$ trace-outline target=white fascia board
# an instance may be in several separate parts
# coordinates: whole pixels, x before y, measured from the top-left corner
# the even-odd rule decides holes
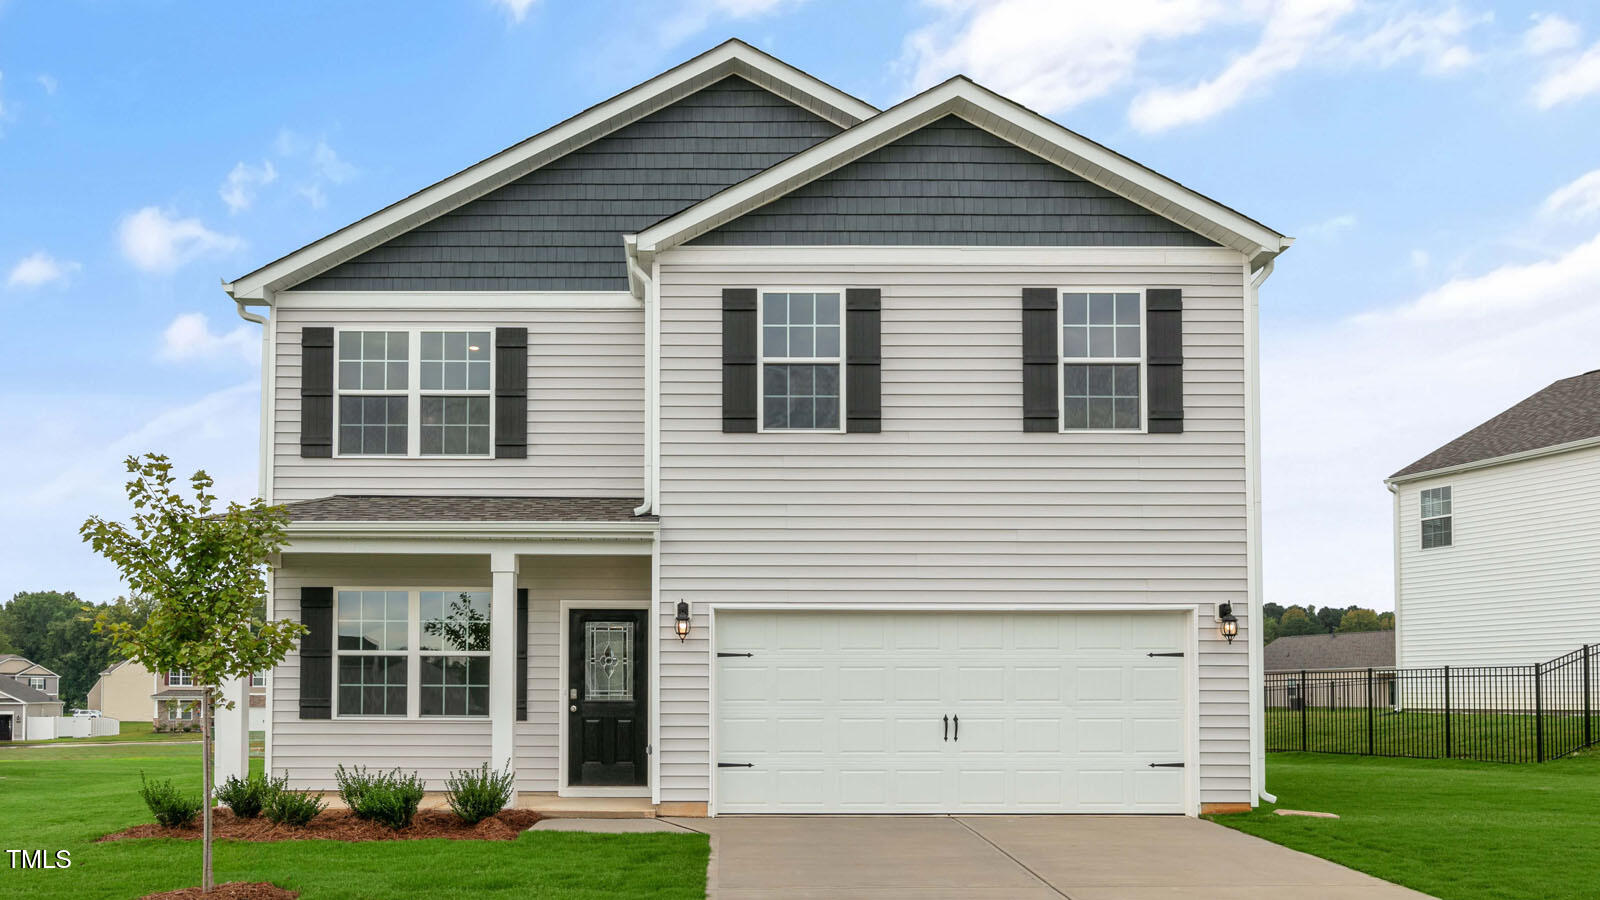
[[[607,134],[730,75],[739,75],[845,128],[877,114],[877,109],[742,42],[732,39],[711,50],[393,204],[223,286],[235,300],[258,301],[269,291],[293,286],[425,222],[508,183]]]
[[[961,270],[984,266],[1011,269],[1056,269],[1081,266],[1146,267],[1240,266],[1242,259],[1240,252],[1226,247],[992,246],[941,246],[827,245],[803,246],[680,245],[657,257],[669,265],[714,265],[732,271],[770,271],[778,269],[848,265],[904,265],[935,270],[947,268]]]
[[[647,256],[677,246],[855,160],[946,115],[953,114],[1178,223],[1249,255],[1256,266],[1285,249],[1291,239],[1097,144],[960,76],[941,84],[642,231],[636,238],[640,254]]]
[[[395,537],[436,537],[449,539],[524,540],[545,538],[580,539],[652,538],[660,528],[657,522],[573,522],[565,521],[543,522],[536,521],[520,522],[485,521],[473,522],[371,522],[371,521],[291,523],[286,530],[290,539],[354,537],[376,538]]]
[[[446,309],[454,311],[469,310],[576,310],[641,309],[641,303],[628,291],[290,291],[275,294],[274,306],[279,309],[340,310]]]
[[[1578,440],[1490,458],[1384,479],[1386,485],[1392,486],[1484,468],[1518,462],[1531,459],[1600,446],[1600,435]]]

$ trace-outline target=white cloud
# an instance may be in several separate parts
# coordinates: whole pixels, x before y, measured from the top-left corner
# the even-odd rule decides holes
[[[219,189],[219,195],[233,214],[250,208],[255,199],[258,189],[275,181],[278,173],[271,161],[264,160],[259,166],[253,166],[241,161],[230,171]]]
[[[63,282],[73,273],[82,268],[78,262],[58,260],[47,252],[40,250],[20,259],[11,269],[7,278],[7,287],[12,288],[32,288],[56,282]]]
[[[1600,282],[1600,234],[1580,245],[1530,262],[1509,263],[1478,275],[1454,279],[1407,301],[1322,328],[1287,336],[1266,335],[1263,342],[1263,455],[1268,599],[1283,603],[1391,604],[1391,499],[1380,480],[1553,381],[1600,365],[1593,336],[1600,333],[1600,305],[1593,302],[1594,285]],[[1262,304],[1273,303],[1269,281]]]
[[[1535,105],[1541,109],[1548,109],[1566,103],[1576,101],[1600,92],[1600,43],[1596,43],[1580,54],[1567,56],[1555,61],[1534,88],[1533,97]]]
[[[688,0],[678,4],[673,12],[667,15],[653,25],[652,30],[657,42],[663,46],[672,46],[703,31],[713,23],[724,20],[741,21],[761,18],[803,4],[806,0]]]
[[[352,180],[361,172],[358,168],[344,159],[323,138],[311,139],[290,129],[281,129],[273,144],[273,150],[283,163],[289,181],[296,182],[292,191],[306,199],[313,208],[321,208],[327,203],[327,188]]]
[[[196,218],[180,219],[155,206],[148,206],[124,217],[119,224],[118,239],[123,256],[138,268],[154,272],[167,272],[206,254],[231,251],[244,245],[240,238],[212,231]]]
[[[1532,17],[1534,23],[1523,34],[1523,47],[1529,54],[1544,55],[1576,47],[1581,37],[1581,30],[1579,26],[1558,14],[1535,13]]]
[[[1298,231],[1304,238],[1319,239],[1327,239],[1353,228],[1358,224],[1358,217],[1352,213],[1343,213],[1303,227]]]
[[[170,362],[213,361],[241,360],[254,361],[259,360],[260,332],[243,323],[226,333],[213,332],[207,315],[198,311],[177,315],[163,332],[158,358]]]
[[[35,77],[37,81],[47,95],[53,95],[57,93],[59,86],[59,80],[50,74],[41,74]]]
[[[358,171],[354,166],[346,162],[323,140],[318,140],[312,150],[311,163],[314,175],[332,184],[341,184],[353,177]]]
[[[1585,174],[1552,192],[1542,204],[1541,211],[1545,216],[1571,219],[1582,219],[1600,213],[1600,168]]]
[[[503,8],[514,22],[521,23],[530,9],[538,0],[493,0],[494,4]]]

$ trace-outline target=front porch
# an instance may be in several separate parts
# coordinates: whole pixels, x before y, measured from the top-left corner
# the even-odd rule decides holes
[[[265,759],[268,774],[288,777],[291,789],[333,791],[337,765],[416,771],[430,792],[429,803],[442,803],[445,780],[454,772],[483,765],[515,772],[516,805],[548,815],[654,815],[658,781],[655,757],[657,647],[667,634],[650,615],[657,529],[653,517],[632,517],[632,501],[569,501],[523,498],[330,498],[291,505],[290,543],[272,564],[270,617],[302,621],[312,632],[268,678]],[[219,742],[219,778],[229,773]]]

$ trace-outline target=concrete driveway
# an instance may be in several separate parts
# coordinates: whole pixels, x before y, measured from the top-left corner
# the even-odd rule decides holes
[[[1394,900],[1427,896],[1334,864],[1200,819],[1173,817],[996,816],[922,817],[873,817],[721,817],[714,819],[669,819],[673,824],[713,836],[708,892],[715,900],[754,900],[758,898],[873,898],[1052,900],[1177,900],[1227,898],[1246,900]]]

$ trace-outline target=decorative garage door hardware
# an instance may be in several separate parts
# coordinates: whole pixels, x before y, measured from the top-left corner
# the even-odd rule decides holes
[[[943,734],[943,740],[948,741],[952,740],[951,728],[952,722],[952,717],[946,714],[943,718],[944,729]],[[953,740],[959,741],[959,715],[953,716],[954,732]]]
[[[1181,768],[1185,767],[1185,763],[1181,762],[1175,762],[1171,763],[1150,763],[1149,768]]]
[[[1151,652],[1147,653],[1147,657],[1175,657],[1180,658],[1185,655],[1182,651],[1176,652]]]
[[[716,765],[720,768],[736,768],[740,767],[751,768],[755,767],[753,763],[726,763],[720,762]]]
[[[719,652],[715,655],[720,658],[733,657],[753,657],[753,653],[749,652]]]

